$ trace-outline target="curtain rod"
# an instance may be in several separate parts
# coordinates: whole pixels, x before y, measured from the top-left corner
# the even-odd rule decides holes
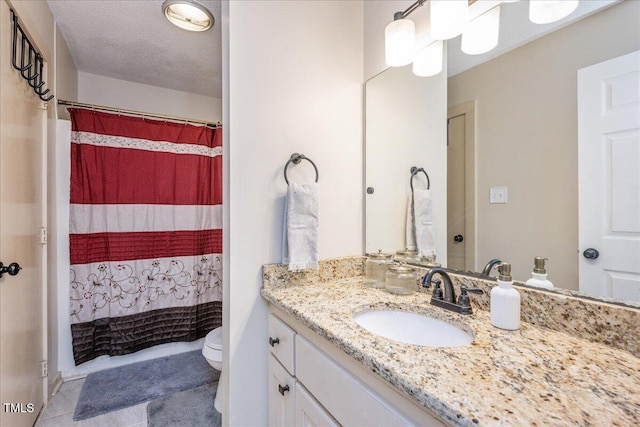
[[[201,124],[213,128],[223,127],[220,122],[215,123],[201,120],[196,120],[180,117],[165,115],[148,113],[139,111],[97,105],[63,100],[58,100],[57,105],[63,105],[104,111],[120,113],[137,116],[176,121],[197,124]]]

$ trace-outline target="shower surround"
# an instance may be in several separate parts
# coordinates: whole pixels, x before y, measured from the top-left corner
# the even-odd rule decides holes
[[[71,325],[74,357],[76,365],[103,355],[122,355],[167,342],[196,340],[221,324],[222,300],[222,130],[188,124],[71,108],[72,131],[71,140],[70,272]]]

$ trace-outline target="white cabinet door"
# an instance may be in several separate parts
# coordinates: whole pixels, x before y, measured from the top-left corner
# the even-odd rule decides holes
[[[296,397],[295,408],[295,427],[338,427],[340,426],[326,411],[306,390],[300,383],[296,383],[296,389],[295,393]]]
[[[579,280],[581,292],[624,300],[640,301],[640,50],[578,71],[579,181]],[[595,249],[600,253],[596,258],[594,250],[583,255],[590,248]]]
[[[297,379],[309,390],[340,423],[349,426],[369,427],[414,426],[418,425],[385,401],[376,393],[303,337],[296,335],[296,359]],[[441,425],[435,421],[427,425]]]
[[[295,380],[280,364],[273,355],[269,356],[268,404],[269,427],[289,427],[293,425],[294,421]]]

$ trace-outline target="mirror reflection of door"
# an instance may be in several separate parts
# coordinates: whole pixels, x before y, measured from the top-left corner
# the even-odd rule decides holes
[[[447,222],[448,226],[447,235],[448,267],[460,270],[466,270],[465,255],[466,237],[465,222],[465,170],[464,166],[465,160],[465,114],[448,118],[447,169]]]
[[[475,208],[475,101],[470,101],[448,109],[447,156],[447,250],[448,261],[447,267],[452,269],[474,271],[478,269],[476,264]]]
[[[579,281],[580,291],[593,295],[631,301],[640,301],[640,50],[632,53],[578,70],[579,182]]]

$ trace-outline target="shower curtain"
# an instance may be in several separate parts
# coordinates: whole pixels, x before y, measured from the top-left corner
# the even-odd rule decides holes
[[[76,365],[103,355],[122,355],[167,342],[197,340],[222,323],[222,129],[71,108],[72,133],[71,140],[70,237],[71,280],[70,293],[73,352]]]

